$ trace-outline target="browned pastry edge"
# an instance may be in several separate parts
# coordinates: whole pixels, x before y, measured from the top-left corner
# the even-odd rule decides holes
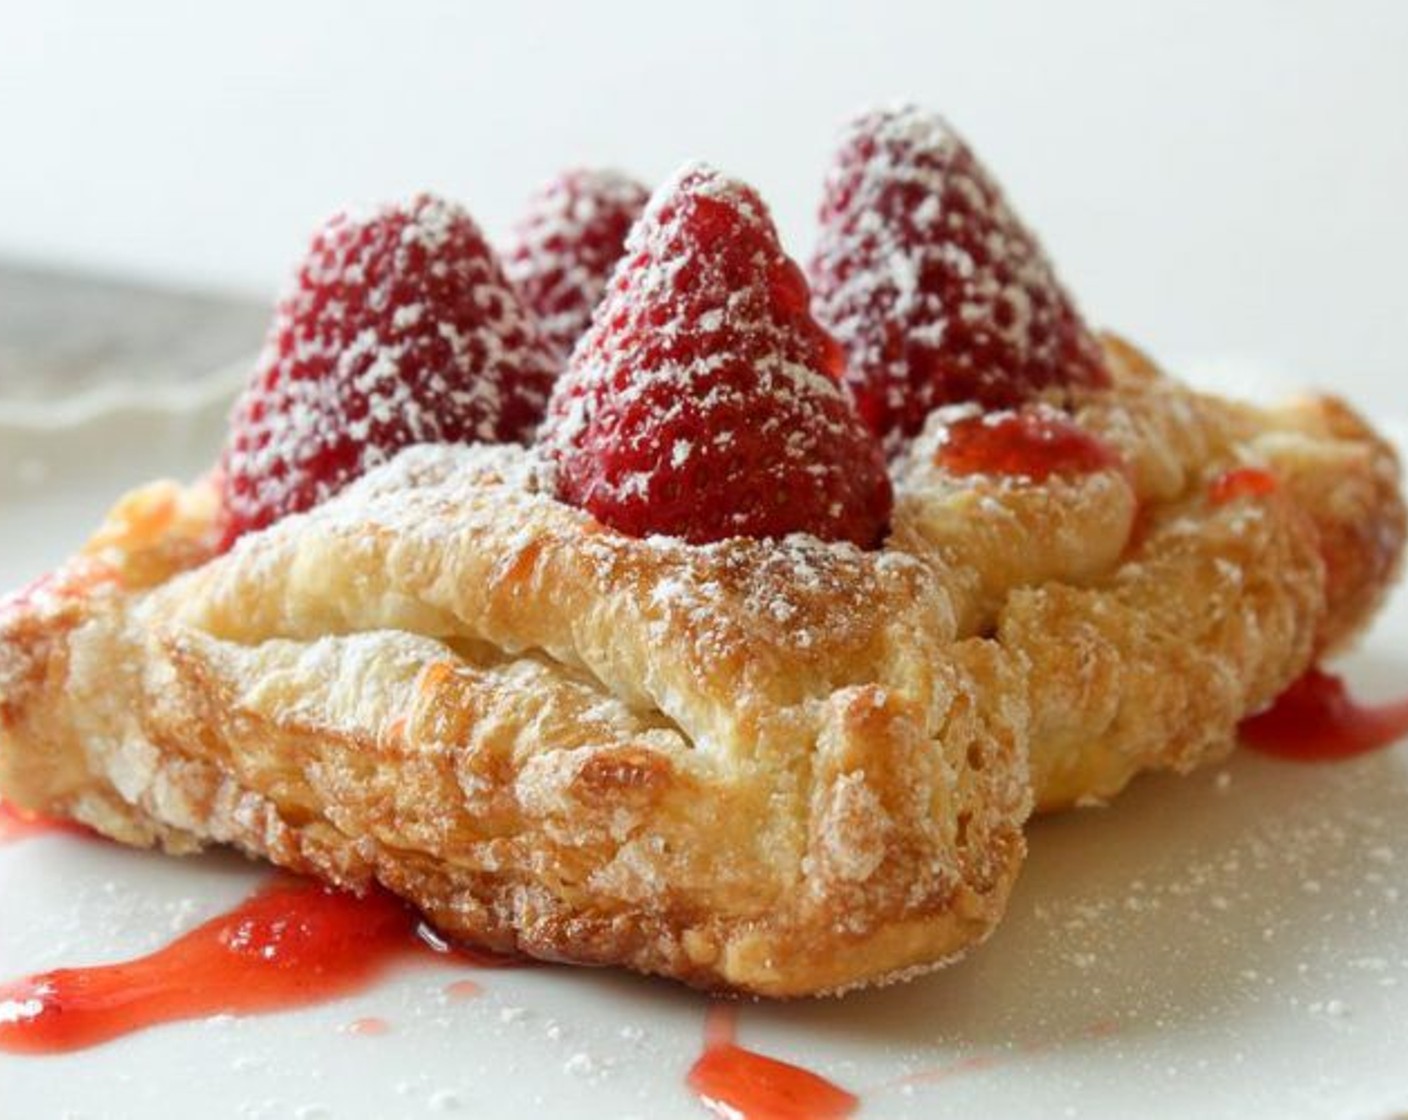
[[[356,889],[376,879],[413,900],[448,934],[548,958],[627,966],[715,989],[781,995],[836,991],[929,968],[986,936],[999,916],[1023,851],[1019,827],[1027,802],[1012,790],[1028,735],[1035,792],[1043,809],[1107,798],[1143,768],[1189,769],[1232,748],[1237,720],[1269,700],[1312,659],[1362,627],[1390,584],[1402,549],[1404,518],[1393,451],[1344,405],[1326,398],[1263,411],[1188,392],[1118,340],[1108,340],[1117,389],[1075,403],[1077,420],[1124,452],[1127,471],[1041,486],[944,482],[903,464],[891,550],[925,557],[932,581],[827,563],[774,600],[755,597],[756,570],[782,580],[793,559],[758,542],[710,552],[707,573],[673,547],[630,543],[542,500],[441,493],[451,471],[433,458],[363,483],[359,502],[399,507],[409,486],[413,516],[367,521],[359,503],[277,529],[262,564],[234,557],[207,564],[211,491],[158,486],[123,502],[86,551],[25,606],[0,619],[0,790],[28,808],[73,816],[122,841],[186,851],[217,841]],[[563,757],[525,762],[520,747],[448,751],[417,749],[472,734],[466,711],[494,726],[504,669],[550,674],[542,693],[565,705],[578,692],[617,706],[595,741],[573,739],[585,716],[560,733]],[[415,667],[384,709],[322,724],[295,702],[359,663],[354,643],[383,627],[404,635],[389,651]],[[695,865],[665,861],[653,891],[622,870],[621,850],[671,821],[685,821]],[[1262,466],[1282,480],[1276,494],[1214,506],[1207,483],[1234,466]],[[809,704],[828,714],[791,747],[770,714]],[[421,528],[470,518],[451,548]],[[661,747],[684,730],[678,706],[706,750]],[[535,765],[556,775],[525,799],[519,779]],[[650,574],[662,562],[685,574],[686,594]],[[260,684],[272,675],[291,681],[282,709]],[[856,625],[860,605],[875,602],[885,623]],[[800,769],[755,764],[778,755],[810,760]],[[943,756],[950,775],[919,780]]]
[[[411,900],[446,934],[551,959],[626,966],[708,988],[780,996],[838,991],[935,967],[985,937],[999,917],[1025,848],[1019,828],[1028,808],[1022,686],[992,642],[945,643],[952,612],[923,565],[814,543],[737,542],[706,550],[599,535],[582,516],[481,468],[518,452],[447,451],[454,464],[411,463],[394,486],[374,477],[355,495],[180,576],[131,593],[122,580],[196,557],[200,528],[177,519],[127,535],[113,525],[44,592],[0,621],[0,790],[27,807],[72,816],[120,840],[184,851],[216,841],[356,889],[376,879]],[[134,500],[137,509],[174,498],[156,490]],[[635,694],[603,683],[617,674],[637,683]],[[789,625],[759,622],[760,600]],[[641,701],[654,688],[665,713]],[[196,490],[173,501],[200,505]]]
[[[1143,769],[1188,770],[1223,756],[1235,746],[1238,721],[1267,704],[1319,655],[1341,646],[1364,626],[1396,577],[1403,547],[1405,518],[1396,453],[1341,401],[1316,397],[1266,410],[1191,391],[1166,376],[1132,346],[1108,336],[1105,347],[1115,384],[1062,402],[1082,427],[1120,452],[1124,466],[1068,479],[952,478],[932,461],[946,418],[938,415],[897,469],[897,514],[891,545],[929,558],[951,582],[971,588],[959,632],[995,632],[1005,649],[1028,663],[1032,706],[1031,765],[1038,810],[1105,801]],[[1266,470],[1279,481],[1275,492],[1217,503],[1210,493],[1216,478],[1239,467]]]

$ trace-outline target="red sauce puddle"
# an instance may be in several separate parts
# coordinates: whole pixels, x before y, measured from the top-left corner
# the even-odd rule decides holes
[[[83,835],[92,835],[86,828],[73,822],[41,816],[0,800],[0,844],[14,841],[37,835],[62,832]]]
[[[804,1069],[750,1051],[735,1045],[737,1008],[721,1004],[710,1005],[706,1018],[704,1051],[687,1074],[687,1082],[706,1106],[717,1115],[748,1120],[838,1120],[852,1115],[861,1103],[855,1095]]]
[[[1251,498],[1265,496],[1277,490],[1278,482],[1275,476],[1263,469],[1246,467],[1229,470],[1213,479],[1209,485],[1208,492],[1209,500],[1215,505],[1223,505],[1240,498]]]
[[[281,879],[154,953],[127,962],[46,972],[0,985],[0,1051],[28,1054],[53,1054],[88,1048],[159,1024],[220,1014],[256,1014],[326,1002],[362,989],[394,964],[416,956],[447,952],[446,943],[427,933],[415,913],[393,895],[378,889],[361,898],[311,882]],[[455,950],[455,957],[479,964],[505,963],[491,954]]]
[[[1086,474],[1123,467],[1123,460],[1114,449],[1057,412],[1025,411],[1004,414],[968,416],[949,425],[934,457],[935,464],[956,475],[993,474],[1023,477],[1039,483],[1054,475]]]
[[[1277,698],[1270,708],[1241,722],[1239,732],[1242,742],[1258,752],[1293,761],[1314,762],[1344,759],[1386,747],[1408,734],[1408,700],[1376,706],[1361,705],[1350,698],[1343,679],[1313,666]]]

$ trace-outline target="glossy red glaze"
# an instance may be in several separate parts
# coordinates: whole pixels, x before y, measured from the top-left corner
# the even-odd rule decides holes
[[[201,925],[155,953],[126,962],[43,973],[0,985],[0,1049],[14,1053],[47,1054],[83,1049],[162,1023],[223,1013],[252,1014],[325,1002],[363,988],[394,962],[432,950],[419,933],[416,915],[392,895],[378,890],[360,898],[309,882],[282,880],[258,892],[236,908]]]
[[[1246,467],[1229,470],[1214,478],[1209,485],[1209,500],[1216,505],[1225,504],[1240,498],[1262,497],[1275,491],[1279,484],[1274,475],[1262,469]]]
[[[1070,476],[1120,468],[1123,460],[1114,449],[1057,412],[1025,411],[965,417],[949,425],[933,459],[936,465],[958,476],[979,474],[1021,477],[1040,483],[1053,475]]]
[[[1277,698],[1270,708],[1241,722],[1239,735],[1245,744],[1258,752],[1296,761],[1326,761],[1347,758],[1385,747],[1408,735],[1408,699],[1377,706],[1362,705],[1351,699],[1342,678],[1313,667]]]
[[[809,1071],[741,1048],[735,1042],[736,1008],[717,1004],[711,1006],[707,1014],[704,1052],[689,1071],[686,1081],[709,1109],[719,1115],[750,1120],[836,1120],[852,1115],[859,1106],[858,1097]]]

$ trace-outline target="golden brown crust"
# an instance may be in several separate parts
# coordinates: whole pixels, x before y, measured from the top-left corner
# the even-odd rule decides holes
[[[0,731],[0,784],[21,803],[74,816],[123,840],[181,849],[214,840],[354,888],[375,878],[412,900],[447,934],[549,958],[628,966],[706,987],[782,996],[844,989],[940,963],[985,936],[999,916],[1024,849],[1019,828],[1027,812],[1024,689],[992,642],[955,642],[952,604],[931,571],[912,558],[793,538],[779,543],[737,540],[703,548],[622,537],[534,491],[523,451],[479,448],[413,451],[322,509],[246,539],[230,554],[139,592],[116,581],[55,611],[34,604],[11,610],[0,628],[0,659],[16,681]],[[122,532],[110,526],[104,547],[124,557]]]
[[[878,554],[801,538],[696,546],[623,537],[538,492],[531,455],[513,447],[410,451],[313,514],[290,519],[212,560],[213,490],[160,484],[126,498],[86,549],[38,589],[0,608],[0,791],[24,806],[81,820],[122,841],[184,851],[219,842],[355,889],[376,879],[412,900],[447,934],[547,958],[633,967],[709,988],[782,996],[841,990],[930,968],[985,937],[999,917],[1024,850],[1020,829],[1033,794],[1044,809],[1108,798],[1144,768],[1189,769],[1232,748],[1237,722],[1364,624],[1393,580],[1406,524],[1394,452],[1343,404],[1324,398],[1266,411],[1189,392],[1119,340],[1106,340],[1114,387],[1063,401],[1081,427],[1120,451],[1121,466],[1067,479],[954,478],[933,462],[942,414],[897,465],[894,534]],[[1275,475],[1274,491],[1215,500],[1213,481],[1245,466]]]
[[[1114,383],[1108,390],[1082,392],[1067,403],[1080,426],[1121,453],[1122,467],[1037,483],[1018,478],[952,477],[933,462],[946,417],[938,415],[897,466],[897,517],[890,545],[928,557],[948,585],[968,591],[957,603],[960,633],[995,633],[1005,649],[1026,663],[1031,691],[1031,767],[1038,809],[1106,800],[1143,769],[1187,770],[1232,750],[1238,721],[1268,703],[1322,651],[1338,646],[1365,624],[1391,583],[1404,545],[1404,516],[1396,458],[1388,445],[1341,403],[1324,397],[1269,411],[1193,392],[1165,376],[1131,346],[1111,337],[1105,343]],[[1274,492],[1218,502],[1212,493],[1216,479],[1239,467],[1265,470],[1278,481]]]

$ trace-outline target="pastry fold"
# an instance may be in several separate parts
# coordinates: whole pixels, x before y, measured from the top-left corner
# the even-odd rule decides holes
[[[245,538],[226,556],[209,556],[214,500],[208,487],[155,486],[126,499],[80,557],[0,611],[0,791],[28,808],[70,816],[122,841],[183,851],[218,842],[354,889],[376,880],[410,900],[444,933],[500,950],[669,975],[696,986],[780,996],[827,992],[890,979],[945,961],[985,936],[998,918],[1024,850],[1020,828],[1031,804],[1026,772],[1027,688],[995,642],[958,639],[954,603],[931,566],[898,551],[868,552],[802,537],[698,546],[618,535],[538,491],[530,454],[517,448],[413,448],[319,509]]]
[[[1118,453],[1120,463],[1105,469],[1035,481],[1020,476],[954,475],[944,468],[939,454],[951,414],[939,411],[896,465],[896,524],[888,546],[928,559],[953,595],[961,636],[992,635],[1023,668],[1030,691],[1032,781],[1040,810],[1104,801],[1144,769],[1190,770],[1233,749],[1238,721],[1264,707],[1317,657],[1343,648],[1365,626],[1394,580],[1404,547],[1405,515],[1395,451],[1343,402],[1320,396],[1265,410],[1193,391],[1162,373],[1131,345],[1107,336],[1105,350],[1112,386],[1076,392],[1062,401],[1079,427]],[[1274,482],[1267,492],[1218,494],[1218,482],[1233,471],[1251,469]]]

